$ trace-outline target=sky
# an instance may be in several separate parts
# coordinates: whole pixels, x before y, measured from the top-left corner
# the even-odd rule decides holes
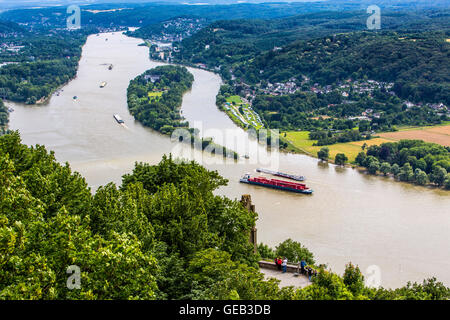
[[[59,5],[80,4],[120,3],[134,3],[157,2],[177,3],[200,4],[219,4],[246,3],[276,2],[307,2],[328,1],[330,0],[39,0],[0,0],[0,8],[6,8],[26,6],[55,6]]]
[[[366,3],[377,4],[393,4],[401,2],[404,3],[409,2],[408,0],[0,0],[0,9],[8,9],[16,7],[21,7],[25,6],[30,7],[51,6],[55,6],[77,4],[93,4],[116,3],[140,3],[157,2],[195,4],[222,4],[245,3],[279,2],[315,2],[319,1],[328,2],[334,2],[361,3],[368,4]],[[411,2],[425,4],[439,3],[448,1],[450,0],[412,0]]]

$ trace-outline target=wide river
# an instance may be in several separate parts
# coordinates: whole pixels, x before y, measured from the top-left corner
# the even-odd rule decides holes
[[[221,188],[218,193],[238,200],[242,194],[250,194],[259,216],[257,223],[258,241],[274,246],[288,238],[299,241],[314,252],[317,262],[328,264],[332,270],[342,274],[347,262],[358,264],[367,277],[373,274],[369,266],[376,266],[380,272],[381,284],[386,287],[400,287],[408,281],[419,281],[434,276],[450,286],[450,193],[396,182],[388,178],[368,176],[353,169],[321,164],[317,160],[309,156],[271,152],[271,162],[265,165],[259,157],[251,153],[250,159],[242,159],[238,162],[227,161],[184,147],[184,151],[210,169],[217,170],[230,181],[228,186]],[[73,169],[81,173],[93,189],[112,181],[120,184],[122,174],[132,171],[135,160],[157,164],[163,155],[174,151],[178,145],[169,138],[142,126],[133,119],[127,110],[126,92],[129,81],[146,70],[161,64],[148,59],[148,48],[140,46],[141,40],[127,37],[118,32],[90,36],[84,46],[77,77],[68,84],[45,105],[31,106],[9,103],[15,110],[10,116],[10,129],[19,130],[25,144],[41,144],[54,151],[58,161],[70,163]],[[202,70],[189,68],[195,78],[193,89],[183,97],[182,113],[192,125],[201,126],[204,130],[213,129],[222,130],[209,134],[217,138],[225,129],[237,129],[231,120],[215,106],[215,97],[222,81],[218,75]],[[269,167],[274,164],[282,171],[305,175],[307,184],[315,191],[311,196],[278,191],[239,183],[239,178],[245,173],[255,174],[255,168],[263,166]],[[124,119],[125,125],[118,125],[112,116],[117,113]],[[98,87],[102,81],[108,82],[104,88]],[[248,142],[244,135],[239,142]],[[114,65],[113,70],[108,70],[109,63]]]

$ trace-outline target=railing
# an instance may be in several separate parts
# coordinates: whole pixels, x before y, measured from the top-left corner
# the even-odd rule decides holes
[[[262,260],[258,262],[260,268],[270,269],[274,270],[278,270],[278,266],[276,265],[274,261],[270,261]],[[288,263],[286,267],[286,272],[292,273],[299,274],[301,273],[301,269],[299,265],[300,264],[290,264]],[[306,270],[304,275],[308,277],[308,270],[306,269],[310,269],[314,272],[312,273],[317,273],[318,271],[308,266],[305,267]]]

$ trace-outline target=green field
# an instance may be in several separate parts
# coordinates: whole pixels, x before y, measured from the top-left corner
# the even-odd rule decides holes
[[[368,146],[376,144],[378,145],[385,142],[392,142],[391,140],[382,138],[375,138],[370,140],[347,142],[349,143],[340,143],[326,146],[330,151],[330,159],[333,161],[337,153],[343,153],[349,158],[349,162],[353,162],[355,159],[358,153],[362,151],[362,146],[365,142]],[[317,153],[323,146],[314,146],[312,145],[318,141],[314,140],[309,140],[309,131],[290,131],[286,133],[286,137],[284,137],[285,132],[283,132],[279,135],[291,143],[294,148],[291,148],[291,151],[300,151],[311,155],[317,158]]]
[[[149,93],[148,91],[148,96],[150,99],[151,100],[157,100],[162,96],[163,92],[161,91],[150,91]]]
[[[232,95],[234,96],[227,97],[226,100],[227,102],[236,104],[237,105],[243,104],[242,103],[241,97],[237,95]]]

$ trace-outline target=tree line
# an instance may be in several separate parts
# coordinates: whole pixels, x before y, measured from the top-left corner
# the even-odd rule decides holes
[[[391,175],[400,181],[414,183],[420,185],[427,185],[432,184],[438,187],[443,187],[450,190],[450,147],[446,147],[438,144],[425,142],[421,140],[401,140],[398,142],[390,142],[369,146],[363,143],[362,150],[355,158],[355,164],[366,168],[368,173],[374,175],[381,174],[385,176]],[[329,147],[323,147],[318,151],[317,155],[320,160],[327,161],[329,158]],[[344,165],[348,160],[347,156],[342,153],[338,153],[335,158],[335,164],[340,165]]]
[[[444,187],[450,190],[450,148],[432,143],[428,143],[421,140],[400,140],[402,141],[385,143],[368,147],[366,152],[363,151],[359,153],[355,160],[360,166],[366,167],[368,172],[372,174],[380,173],[384,175],[392,174],[397,179],[401,181],[410,182],[421,185],[426,185],[431,183],[439,187]]]
[[[92,29],[85,29],[76,31],[53,30],[37,31],[30,31],[11,37],[3,39],[4,42],[15,46],[23,47],[16,52],[4,50],[0,55],[0,62],[14,62],[0,68],[0,97],[8,100],[30,104],[34,104],[38,101],[49,96],[53,91],[70,80],[75,77],[81,55],[82,47],[86,40],[87,35],[96,31]]]

